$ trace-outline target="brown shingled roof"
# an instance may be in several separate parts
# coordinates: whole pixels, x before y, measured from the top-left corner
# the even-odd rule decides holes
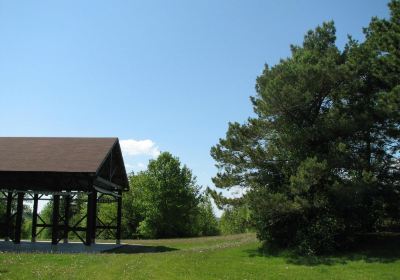
[[[6,184],[11,184],[24,185],[28,183],[25,177],[24,183],[18,181],[18,174],[31,174],[33,185],[46,185],[49,177],[55,178],[57,172],[63,178],[76,176],[71,174],[76,173],[87,176],[99,176],[103,179],[110,174],[106,169],[110,169],[114,166],[116,176],[109,176],[109,181],[127,188],[126,173],[119,145],[118,138],[67,138],[45,137],[0,137],[0,186]],[[111,153],[115,153],[115,156],[109,159]],[[107,168],[104,164],[108,164]],[[39,178],[43,176],[43,180]]]
[[[27,137],[0,137],[0,171],[36,171],[59,172],[91,172],[95,173],[111,148],[117,140],[117,138],[69,138]]]

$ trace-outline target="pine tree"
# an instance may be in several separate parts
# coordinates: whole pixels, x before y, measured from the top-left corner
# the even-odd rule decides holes
[[[256,82],[256,96],[251,98],[256,117],[248,120],[245,124],[231,123],[225,138],[211,149],[211,154],[216,161],[220,172],[212,179],[217,187],[229,189],[238,185],[247,191],[245,197],[240,199],[248,201],[260,239],[283,247],[294,247],[307,254],[320,253],[342,247],[357,233],[377,230],[388,220],[399,222],[399,126],[399,89],[400,1],[391,1],[391,20],[373,18],[369,27],[365,29],[366,39],[362,44],[350,39],[344,51],[340,51],[335,44],[335,28],[333,22],[328,22],[307,33],[301,46],[291,46],[292,55],[271,68],[267,66]],[[223,198],[219,193],[213,192],[214,199],[221,204],[235,202]]]

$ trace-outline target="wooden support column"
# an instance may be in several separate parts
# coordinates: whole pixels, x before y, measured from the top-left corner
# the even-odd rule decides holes
[[[95,242],[96,226],[96,220],[97,192],[94,190],[88,194],[87,211],[87,218],[86,239],[86,246],[90,246],[91,244]]]
[[[121,228],[122,210],[122,191],[118,191],[118,195],[119,195],[117,199],[117,219],[116,236],[116,244],[120,244],[121,236]]]
[[[21,240],[21,235],[22,221],[23,209],[23,205],[24,193],[22,192],[18,192],[17,201],[17,209],[16,218],[15,233],[14,242],[15,244],[19,244]]]
[[[52,245],[56,245],[58,242],[59,221],[59,213],[60,199],[60,195],[53,195],[53,204],[52,223]]]
[[[38,194],[34,194],[33,201],[33,205],[32,222],[32,229],[31,238],[31,242],[36,242],[37,223],[37,221],[38,213],[37,215],[38,207]]]
[[[97,191],[93,191],[93,224],[92,237],[92,241],[91,241],[94,245],[96,237],[97,223]]]
[[[13,194],[12,192],[8,192],[7,198],[6,213],[6,232],[5,241],[10,241],[11,233],[12,222],[11,221],[11,216],[12,204]]]
[[[65,198],[64,203],[64,228],[63,241],[64,243],[68,243],[69,225],[70,211],[71,197],[70,195],[66,195]]]

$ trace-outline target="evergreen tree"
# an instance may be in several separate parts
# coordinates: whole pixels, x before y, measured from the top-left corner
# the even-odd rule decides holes
[[[369,27],[365,29],[366,39],[362,44],[351,39],[342,53],[335,45],[335,28],[333,22],[328,22],[307,33],[301,46],[291,46],[292,55],[271,68],[266,66],[262,75],[256,79],[256,96],[251,99],[257,117],[248,120],[245,124],[230,123],[226,138],[210,150],[220,171],[213,179],[215,186],[228,189],[237,185],[247,190],[245,199],[249,204],[260,239],[285,247],[294,247],[307,254],[320,253],[344,246],[357,233],[376,230],[383,225],[385,220],[399,221],[399,186],[399,89],[400,1],[391,1],[391,20],[373,19]],[[214,191],[213,196],[220,203],[231,203],[235,201],[225,199]]]

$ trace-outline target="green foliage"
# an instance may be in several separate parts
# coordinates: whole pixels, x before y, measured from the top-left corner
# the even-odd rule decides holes
[[[247,205],[242,205],[244,206],[227,207],[224,211],[220,219],[219,224],[220,229],[222,234],[226,235],[243,233],[247,232],[252,231],[253,228],[250,215],[250,211]]]
[[[96,221],[100,224],[109,225],[115,225],[116,223],[117,211],[117,204],[115,203],[98,203],[97,206],[97,215],[98,221]],[[115,230],[103,230],[103,231],[96,233],[99,234],[97,238],[100,239],[115,239]]]
[[[79,193],[74,199],[70,206],[70,213],[69,222],[70,226],[75,225],[86,213],[86,207],[85,194]],[[53,203],[50,201],[46,203],[39,214],[46,224],[52,224]],[[51,228],[44,228],[38,236],[38,239],[51,239],[52,235]],[[64,201],[65,197],[61,195],[60,200],[60,215],[63,215],[65,202]],[[68,238],[72,240],[78,239],[74,233],[70,231]],[[78,226],[85,227],[86,225],[86,219],[83,219]],[[84,238],[84,234],[82,231],[82,235]],[[103,208],[100,205],[99,208]]]
[[[42,219],[43,219],[45,223],[50,224],[52,224],[52,214],[53,204],[50,200],[48,203],[46,203],[42,209],[39,214]],[[38,239],[51,239],[52,234],[51,232],[51,228],[44,228],[38,236]]]
[[[32,212],[29,206],[27,205],[23,205],[22,227],[21,228],[21,237],[24,239],[30,239],[31,233],[31,222]],[[0,225],[2,225],[6,223],[6,204],[7,206],[6,198],[7,196],[2,193],[0,193]],[[5,227],[1,226],[0,229],[0,237],[3,238],[5,237]],[[16,209],[16,200],[14,199],[11,206],[12,212],[13,213],[15,213]],[[14,236],[14,228],[11,228],[10,236]],[[15,217],[13,220],[14,224],[15,222]]]
[[[147,178],[144,173],[140,173],[136,175],[132,173],[129,177],[130,188],[128,192],[124,193],[122,203],[122,233],[124,238],[133,238],[137,231],[140,222],[144,220],[144,206],[141,199],[141,194],[144,193],[143,188],[145,188]]]
[[[218,235],[220,231],[219,232],[219,227],[218,222],[214,213],[211,201],[209,197],[205,195],[203,195],[200,200],[200,202],[198,205],[198,213],[196,219],[195,230],[195,234],[201,236],[211,236]]]
[[[21,235],[22,239],[26,239],[30,240],[31,239],[32,227],[32,212],[30,211],[24,215],[21,231]]]
[[[295,248],[304,254],[316,254],[347,246],[356,233],[376,231],[388,224],[400,224],[400,183],[399,161],[400,149],[400,55],[398,49],[400,42],[400,1],[391,1],[391,20],[374,18],[365,30],[366,40],[362,44],[350,39],[343,52],[335,46],[335,28],[333,22],[328,22],[307,33],[301,46],[292,46],[292,55],[271,68],[266,66],[262,75],[257,78],[256,89],[257,93],[251,100],[257,117],[249,119],[246,124],[230,123],[225,139],[220,139],[219,144],[211,149],[211,154],[216,161],[219,172],[212,180],[218,188],[244,187],[247,191],[242,200],[248,201],[259,238],[275,245]],[[234,204],[234,201],[218,198],[216,204]]]
[[[196,184],[195,178],[192,173],[186,166],[182,166],[178,158],[174,157],[169,153],[164,152],[155,160],[151,160],[146,171],[140,172],[136,175],[130,175],[130,191],[123,199],[123,209],[124,225],[126,225],[126,230],[125,235],[130,236],[136,233],[147,238],[173,237],[188,236],[195,236],[201,231],[207,232],[210,230],[199,224],[199,213],[203,213],[205,220],[210,218],[207,213],[207,209],[199,207],[200,199],[199,188]]]

